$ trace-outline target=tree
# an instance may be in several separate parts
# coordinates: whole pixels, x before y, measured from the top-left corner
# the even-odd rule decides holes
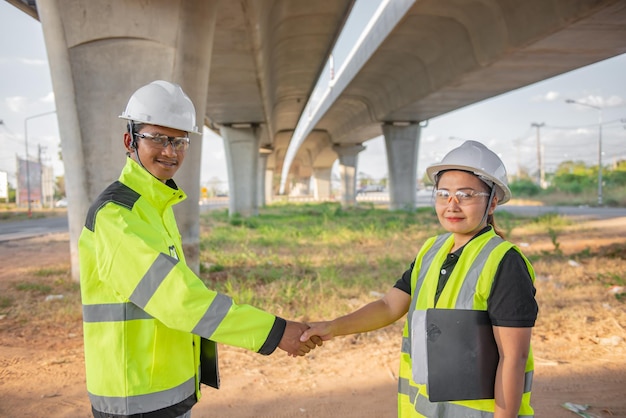
[[[55,180],[55,187],[54,196],[55,200],[57,200],[61,198],[66,196],[66,194],[64,176],[57,176]]]
[[[586,166],[584,162],[580,161],[565,161],[560,163],[555,172],[552,184],[556,190],[568,193],[578,194],[589,188],[594,188],[596,184],[597,174],[597,170]]]
[[[519,196],[530,197],[538,195],[542,190],[540,186],[536,184],[535,180],[528,178],[522,178],[509,183],[509,187],[511,190],[513,196]]]

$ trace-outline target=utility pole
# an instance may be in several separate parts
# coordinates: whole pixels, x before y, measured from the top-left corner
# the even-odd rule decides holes
[[[28,137],[27,124],[28,120],[51,114],[56,112],[56,110],[25,117],[24,122],[24,129],[25,151],[26,178],[27,191],[28,209],[28,217],[30,218],[32,217],[31,202],[30,177],[29,165],[28,156]]]
[[[602,174],[602,127],[603,119],[602,112],[603,108],[599,106],[593,105],[575,100],[571,99],[566,99],[565,102],[569,104],[576,104],[592,108],[598,111],[598,188],[597,197],[599,206],[603,206],[603,197]]]
[[[541,123],[532,123],[531,126],[536,128],[537,155],[538,169],[538,173],[537,182],[541,188],[545,188],[545,175],[543,163],[542,158],[541,144],[540,137],[540,128],[546,125],[543,122]]]

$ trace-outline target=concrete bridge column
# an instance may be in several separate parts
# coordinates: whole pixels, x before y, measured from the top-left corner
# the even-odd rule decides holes
[[[331,187],[332,186],[331,181],[332,167],[326,167],[324,168],[314,168],[314,196],[317,201],[325,201],[329,200],[332,192]]]
[[[268,158],[271,152],[263,148],[260,149],[258,160],[258,173],[257,178],[258,182],[257,187],[258,203],[258,207],[263,207],[267,203],[271,201],[271,193],[272,192],[268,193],[268,187],[271,192],[271,182],[268,186],[268,177],[271,179],[273,171],[267,169]]]
[[[57,109],[68,195],[68,212],[72,274],[74,280],[79,280],[78,251],[78,240],[89,206],[106,186],[118,178],[126,157],[122,139],[126,124],[116,117],[123,111],[131,94],[140,87],[154,80],[161,79],[180,84],[195,104],[199,126],[204,120],[216,11],[217,1],[191,0],[183,2],[161,2],[158,8],[147,2],[126,2],[122,8],[117,0],[81,1],[57,0],[42,1],[37,4],[47,50]],[[187,264],[197,272],[199,265],[199,208],[201,139],[193,137],[193,142],[182,167],[175,177],[176,182],[184,189],[189,198],[175,208]],[[168,22],[156,29],[154,22]]]
[[[333,150],[339,155],[339,163],[341,182],[341,203],[342,207],[356,206],[356,178],[358,162],[358,154],[366,148],[361,144],[345,146],[337,145],[333,146]]]
[[[389,186],[390,210],[406,209],[411,210],[416,207],[417,195],[416,197],[417,185],[416,179],[417,175],[417,166],[419,142],[421,130],[419,123],[412,123],[408,125],[396,125],[389,123],[385,123],[382,127],[386,148],[389,173]]]
[[[75,281],[79,281],[78,239],[85,223],[85,218],[90,205],[88,181],[86,169],[86,162],[81,145],[81,132],[73,80],[69,52],[65,38],[62,17],[62,12],[56,3],[45,1],[37,5],[43,31],[47,54],[49,58],[51,76],[55,97],[56,106],[65,174],[66,196],[70,204],[67,208],[70,244],[71,277]]]
[[[264,186],[265,204],[267,205],[273,201],[274,192],[274,170],[266,168],[264,177]]]
[[[220,128],[220,133],[224,141],[228,169],[229,191],[229,215],[232,216],[237,213],[245,217],[258,215],[258,193],[257,195],[259,168],[259,147],[261,130],[257,127],[241,128],[233,128],[224,126]]]

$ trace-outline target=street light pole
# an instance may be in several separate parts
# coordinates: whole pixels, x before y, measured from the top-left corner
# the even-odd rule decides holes
[[[56,113],[56,110],[51,111],[26,117],[24,120],[24,128],[25,150],[25,154],[26,176],[27,194],[28,206],[28,212],[27,212],[29,219],[32,215],[31,204],[30,181],[30,175],[28,155],[28,143],[27,122],[28,120],[47,115],[54,113]]]
[[[541,123],[532,123],[531,126],[536,128],[537,155],[538,167],[538,183],[541,188],[545,188],[545,176],[544,167],[542,159],[541,145],[540,136],[540,128],[546,125],[543,122]]]
[[[598,111],[598,193],[598,205],[601,206],[603,205],[603,193],[602,178],[603,174],[602,163],[602,124],[603,122],[602,107],[578,101],[571,99],[566,99],[566,103],[571,104],[576,104],[589,107],[594,109]]]

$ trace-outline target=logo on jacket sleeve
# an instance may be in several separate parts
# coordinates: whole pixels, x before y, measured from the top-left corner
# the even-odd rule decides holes
[[[170,245],[172,246],[169,246],[169,255],[174,258],[178,260],[179,260],[179,258],[176,249],[174,245]]]

